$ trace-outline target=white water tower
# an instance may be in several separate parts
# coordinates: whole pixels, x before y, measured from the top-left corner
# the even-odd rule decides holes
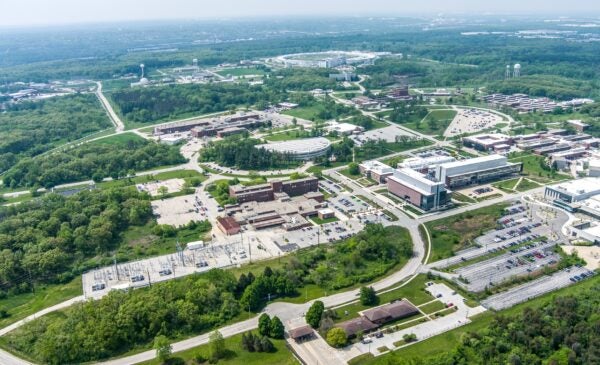
[[[193,66],[196,68],[198,67],[198,59],[196,58],[195,57],[192,61]]]
[[[514,66],[513,77],[516,78],[520,77],[521,73],[521,65],[519,64],[515,64]]]
[[[141,72],[141,79],[145,78],[144,77],[144,70],[145,66],[144,64],[140,64]]]
[[[510,79],[511,77],[511,69],[510,65],[508,65],[506,66],[505,79]]]

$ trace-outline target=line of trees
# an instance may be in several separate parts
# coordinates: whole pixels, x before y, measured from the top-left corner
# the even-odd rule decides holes
[[[245,170],[282,169],[299,166],[299,161],[294,159],[292,155],[288,153],[282,153],[269,151],[263,148],[256,148],[260,141],[249,138],[241,138],[236,136],[217,141],[210,141],[207,146],[200,151],[199,162],[215,162],[221,166],[234,167]]]
[[[147,170],[155,167],[185,163],[186,159],[180,154],[178,146],[169,146],[139,139],[116,145],[92,142],[66,151],[60,151],[36,158],[25,158],[9,170],[3,177],[4,186],[13,188],[22,187],[42,187],[49,188],[61,184],[92,179],[98,183],[107,177],[120,178],[132,175],[137,171]]]

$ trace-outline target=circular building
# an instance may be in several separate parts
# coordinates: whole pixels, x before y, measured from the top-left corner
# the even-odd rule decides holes
[[[286,67],[325,68],[333,68],[345,65],[351,65],[372,64],[378,57],[385,53],[379,53],[355,51],[328,51],[326,52],[318,52],[291,54],[279,56],[275,60]]]
[[[320,156],[326,155],[332,143],[327,139],[322,137],[312,138],[265,144],[256,145],[255,148],[264,148],[264,149],[272,152],[287,153],[292,155],[296,160],[310,160]]]

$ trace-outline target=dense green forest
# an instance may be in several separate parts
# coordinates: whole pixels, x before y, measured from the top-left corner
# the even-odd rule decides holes
[[[531,364],[558,365],[584,365],[600,363],[600,299],[598,295],[600,284],[596,284],[584,291],[580,291],[577,296],[559,296],[540,307],[526,308],[516,315],[497,315],[486,328],[477,332],[463,333],[459,344],[442,355],[407,361],[403,359],[402,352],[394,353],[385,357],[381,363],[404,365],[447,365],[464,364],[487,365],[527,365]]]
[[[268,296],[272,298],[296,296],[299,289],[308,284],[314,284],[326,289],[340,289],[359,283],[367,282],[383,275],[412,256],[412,246],[408,232],[404,228],[368,225],[365,230],[354,236],[334,245],[308,249],[292,254],[292,258],[279,269],[265,268],[263,273],[256,276],[251,273],[242,275],[237,279],[229,272],[217,269],[177,280],[155,284],[150,288],[127,292],[112,292],[102,299],[71,307],[57,316],[47,316],[31,322],[8,335],[7,340],[8,345],[19,352],[23,352],[41,362],[49,364],[75,363],[96,360],[123,353],[137,346],[147,346],[158,334],[174,338],[207,331],[238,317],[248,308],[255,313],[264,306]]]
[[[266,84],[269,88],[283,92],[290,90],[299,91],[308,91],[316,89],[330,90],[347,90],[342,85],[334,80],[329,78],[329,74],[337,72],[328,68],[314,69],[291,68],[281,70],[274,73],[266,80]]]
[[[6,112],[0,114],[0,172],[7,170],[21,159],[42,153],[62,143],[75,140],[100,130],[110,127],[112,125],[94,94],[80,94],[61,97],[57,97],[33,102],[23,102],[15,104],[8,104]]]
[[[257,140],[249,138],[241,138],[236,136],[227,138],[223,140],[209,142],[207,146],[200,151],[199,162],[214,162],[222,166],[231,167],[247,170],[278,169],[283,169],[297,166],[301,163],[297,160],[294,160],[291,154],[272,152],[262,148],[254,147],[261,142]]]
[[[74,148],[56,152],[35,158],[27,158],[22,160],[6,172],[3,178],[4,186],[13,188],[18,187],[29,187],[40,186],[48,188],[65,183],[89,180],[100,181],[106,177],[119,178],[130,175],[137,171],[148,170],[155,167],[178,164],[186,162],[185,158],[180,154],[178,146],[169,146],[139,139],[130,139],[117,144],[104,144],[99,141],[85,144]]]
[[[217,84],[196,84],[174,85],[159,87],[126,89],[112,93],[110,97],[125,118],[130,121],[144,123],[149,123],[164,119],[175,119],[189,113],[204,114],[230,110],[241,106],[250,107],[260,102],[265,103],[277,103],[285,100],[285,92],[278,92],[262,86],[249,87],[245,85],[219,83]]]
[[[557,76],[544,76],[537,75],[533,76],[526,76],[495,82],[488,84],[486,91],[490,93],[500,93],[507,94],[522,93],[538,97],[547,97],[561,101],[592,94],[594,86],[589,80],[575,80]]]
[[[118,246],[120,233],[132,226],[145,224],[152,216],[149,195],[138,193],[135,188],[123,188],[119,189],[86,191],[67,197],[56,194],[49,194],[35,200],[12,206],[0,207],[0,295],[28,290],[34,282],[47,283],[66,282],[83,271],[97,265],[97,259],[107,254]]]

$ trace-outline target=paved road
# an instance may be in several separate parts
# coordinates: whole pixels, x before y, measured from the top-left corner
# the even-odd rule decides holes
[[[99,80],[98,82],[96,82],[97,86],[96,95],[97,96],[112,122],[115,125],[117,133],[125,130],[124,124],[102,92],[102,84]]]

